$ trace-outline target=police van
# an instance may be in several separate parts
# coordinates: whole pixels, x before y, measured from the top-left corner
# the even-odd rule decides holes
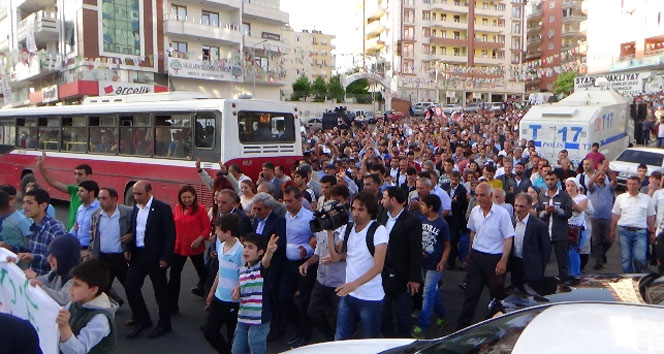
[[[586,90],[580,90],[560,101],[555,103],[532,106],[520,122],[520,139],[533,140],[540,155],[555,164],[559,152],[564,149],[568,151],[570,160],[577,166],[591,150],[592,144],[596,142],[600,144],[600,151],[609,161],[615,159],[633,140],[634,123],[629,116],[629,100],[612,90],[595,88]]]

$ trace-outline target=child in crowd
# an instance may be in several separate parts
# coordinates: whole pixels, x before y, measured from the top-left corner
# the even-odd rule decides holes
[[[422,309],[418,319],[418,325],[414,326],[412,334],[415,338],[422,338],[430,323],[432,312],[435,312],[436,318],[436,324],[439,329],[443,328],[447,325],[446,312],[438,285],[442,275],[442,271],[446,263],[451,249],[450,242],[449,229],[448,225],[439,213],[441,206],[440,198],[434,194],[428,194],[422,200],[422,209],[424,216],[422,220],[422,271],[424,280]]]
[[[29,278],[31,286],[39,286],[61,306],[66,305],[69,301],[69,288],[71,287],[72,281],[69,271],[80,263],[80,244],[77,238],[67,234],[56,238],[49,244],[47,251],[47,261],[51,267],[51,271],[45,275],[39,276],[31,268],[25,271],[26,278]]]
[[[72,282],[70,289],[70,302],[66,309],[61,309],[56,319],[60,334],[60,350],[62,354],[85,353],[113,353],[116,345],[116,334],[114,318],[115,312],[119,306],[101,290],[108,285],[109,271],[105,263],[97,259],[92,259],[79,264],[70,271]]]
[[[249,352],[253,354],[265,353],[267,337],[270,329],[271,311],[268,300],[270,296],[269,291],[269,268],[272,257],[277,248],[277,241],[279,237],[273,234],[266,245],[264,237],[253,233],[245,235],[243,241],[243,259],[245,264],[240,270],[239,285],[233,289],[233,300],[240,300],[238,316],[238,322],[233,341],[232,354],[242,354]]]
[[[215,234],[219,242],[216,243],[216,252],[219,262],[218,274],[207,297],[206,305],[208,313],[204,327],[204,334],[206,339],[215,350],[220,353],[230,353],[233,334],[236,328],[239,303],[232,298],[232,291],[239,283],[239,271],[243,264],[243,247],[238,237],[240,226],[240,219],[238,215],[231,213],[223,216],[215,221]],[[221,335],[220,329],[226,323],[226,339]]]

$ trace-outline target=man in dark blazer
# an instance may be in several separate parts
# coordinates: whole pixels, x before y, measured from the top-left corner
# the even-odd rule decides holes
[[[130,255],[129,266],[125,289],[130,306],[134,315],[134,328],[127,334],[127,338],[135,338],[144,329],[152,327],[152,322],[141,291],[146,275],[150,276],[159,309],[159,319],[157,327],[149,334],[149,338],[155,338],[163,335],[171,331],[170,312],[167,286],[166,271],[173,253],[175,240],[175,229],[172,211],[169,205],[154,198],[152,188],[149,182],[141,180],[133,184],[133,195],[137,204],[132,213],[132,228],[133,240],[128,243],[127,249]]]
[[[526,171],[525,164],[521,163],[516,163],[514,167],[514,183],[515,181],[514,195],[521,193],[527,193],[529,187],[532,186],[532,182],[528,176],[526,175]]]
[[[541,191],[538,198],[537,209],[538,216],[547,226],[553,250],[555,254],[559,272],[559,277],[560,281],[567,281],[569,277],[567,264],[568,262],[568,232],[567,230],[568,220],[572,215],[572,199],[566,192],[558,189],[558,185],[559,181],[557,176],[553,171],[549,171],[544,177],[547,186],[547,190]]]
[[[510,257],[508,267],[511,272],[511,277],[512,287],[523,289],[523,284],[527,282],[531,287],[539,293],[543,290],[544,273],[551,250],[551,244],[548,234],[547,225],[535,217],[531,217],[529,212],[532,205],[533,199],[528,193],[519,193],[515,198],[514,204],[516,220],[514,243]]]
[[[463,232],[465,232],[467,222],[466,221],[466,214],[468,206],[468,192],[461,182],[461,174],[457,171],[452,171],[450,178],[451,182],[443,184],[442,189],[449,194],[452,200],[451,205],[451,212],[445,219],[450,228],[450,237],[451,249],[448,261],[448,269],[454,269],[456,260],[459,254],[458,249],[458,243]]]
[[[422,225],[420,220],[406,209],[407,194],[400,187],[388,187],[383,193],[382,203],[385,210],[378,216],[378,222],[386,227],[389,239],[382,275],[383,287],[385,294],[383,302],[383,311],[381,328],[384,336],[388,338],[401,337],[409,337],[412,329],[412,304],[411,297],[419,291],[419,287],[422,280],[421,271],[422,249]],[[397,330],[395,333],[392,313],[396,312]]]

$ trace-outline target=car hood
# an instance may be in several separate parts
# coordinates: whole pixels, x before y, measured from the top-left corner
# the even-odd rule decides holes
[[[286,353],[305,354],[337,354],[341,353],[348,354],[373,354],[383,352],[412,344],[417,341],[414,339],[381,339],[346,340],[342,341],[336,341],[320,343],[302,347],[289,351]]]

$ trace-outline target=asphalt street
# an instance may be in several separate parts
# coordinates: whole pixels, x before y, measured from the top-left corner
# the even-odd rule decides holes
[[[206,341],[200,328],[205,318],[204,299],[191,294],[190,289],[197,283],[197,275],[191,263],[187,262],[183,270],[180,303],[180,313],[172,316],[173,331],[158,339],[148,339],[146,330],[137,338],[130,340],[125,338],[126,333],[131,329],[125,325],[131,314],[128,304],[123,305],[116,314],[116,320],[118,339],[116,352],[126,354],[146,354],[215,353]],[[465,272],[457,270],[451,271],[445,270],[443,276],[444,285],[442,289],[443,299],[448,315],[449,323],[448,327],[441,331],[433,329],[427,333],[427,338],[436,338],[453,332],[463,303],[463,292],[458,285],[463,279]],[[619,262],[619,246],[615,243],[609,252],[608,257],[609,261],[606,267],[599,272],[603,273],[619,273],[621,268]],[[157,319],[157,306],[149,277],[146,277],[143,294],[155,324]],[[486,314],[486,306],[489,300],[488,290],[485,289],[481,300],[475,315],[474,322],[481,321]],[[268,343],[268,353],[274,353],[282,352],[289,349],[286,339],[291,333],[280,340]],[[56,217],[60,220],[66,220],[68,208],[66,203],[56,203]],[[554,275],[558,272],[553,255],[547,267],[546,275]],[[116,280],[113,287],[126,299],[123,288]],[[593,258],[586,268],[586,272],[592,272]],[[321,340],[320,335],[314,332],[314,341]]]

